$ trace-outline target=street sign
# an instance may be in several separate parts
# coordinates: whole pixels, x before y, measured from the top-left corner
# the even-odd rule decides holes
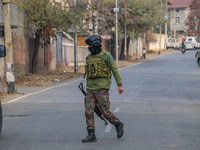
[[[113,8],[113,11],[116,12],[114,13],[119,12],[119,8]]]

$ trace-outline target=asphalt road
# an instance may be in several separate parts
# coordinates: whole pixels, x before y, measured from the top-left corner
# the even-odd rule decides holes
[[[195,51],[187,51],[183,56],[180,51],[173,53],[155,58],[139,64],[126,67],[120,69],[125,92],[121,96],[117,92],[117,87],[114,80],[110,91],[111,105],[111,110],[119,117],[121,121],[125,123],[125,134],[121,139],[117,139],[115,129],[112,125],[104,126],[104,124],[96,115],[96,127],[97,143],[82,144],[81,140],[87,135],[84,112],[83,95],[76,86],[81,82],[85,83],[82,78],[76,78],[65,83],[50,87],[41,87],[19,88],[18,90],[25,93],[25,95],[12,99],[6,100],[2,105],[4,114],[3,129],[0,138],[0,150],[200,150],[200,74],[200,70],[197,66],[195,55]]]

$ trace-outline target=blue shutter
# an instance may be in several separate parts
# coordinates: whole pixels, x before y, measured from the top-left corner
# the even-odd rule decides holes
[[[12,4],[10,4],[10,11],[11,21],[11,25],[17,25],[17,17],[18,15],[17,8],[18,10],[17,6],[16,6]],[[4,24],[3,9],[3,5],[1,1],[0,3],[0,24]]]

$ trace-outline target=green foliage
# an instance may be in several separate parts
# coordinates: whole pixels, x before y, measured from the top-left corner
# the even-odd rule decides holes
[[[29,25],[33,25],[37,28],[37,32],[38,32],[43,36],[45,32],[45,27],[48,26],[51,28],[53,28],[67,32],[68,32],[69,27],[70,29],[74,24],[79,25],[81,24],[81,20],[83,19],[83,15],[84,7],[79,5],[73,6],[74,5],[69,5],[65,2],[62,3],[62,7],[59,3],[53,2],[55,1],[50,2],[50,0],[15,0],[15,4],[23,10],[24,10],[26,17],[26,21]]]
[[[129,36],[133,37],[137,37],[140,33],[143,33],[152,28],[152,27],[164,22],[163,15],[164,9],[162,8],[161,10],[161,1],[159,0],[127,0],[127,3],[125,3],[125,0],[118,0],[118,6],[120,10],[119,15],[119,36],[123,38],[123,34],[124,26],[127,25],[128,32]],[[98,11],[99,16],[104,19],[102,24],[101,25],[100,30],[101,28],[101,33],[108,34],[113,31],[111,29],[116,26],[115,25],[115,12],[114,14],[113,9],[115,6],[115,1],[113,0],[94,0],[93,6],[94,10]]]
[[[45,30],[46,25],[50,25],[52,28],[56,28],[67,32],[69,28],[74,28],[77,24],[82,32],[83,26],[83,21],[86,16],[89,16],[89,12],[90,11],[86,12],[87,4],[87,0],[77,0],[77,4],[78,5],[74,6],[73,1],[67,0],[63,0],[64,5],[62,8],[58,7],[57,3],[53,0],[54,5],[48,0],[15,0],[18,6],[25,11],[26,17],[26,21],[30,24],[36,26],[38,31],[43,35]],[[129,36],[133,37],[137,37],[141,33],[143,33],[155,26],[164,23],[163,12],[161,6],[161,0],[118,0],[118,6],[120,10],[119,14],[119,36],[123,38],[123,33],[125,25],[127,25],[128,32]],[[108,34],[112,35],[113,31],[115,28],[115,13],[112,11],[115,6],[115,0],[92,0],[92,7],[93,13],[97,11],[97,17],[101,20],[98,22],[99,34]]]
[[[190,12],[186,21],[187,31],[188,33],[187,34],[191,36],[195,35],[198,39],[199,41],[200,37],[199,34],[200,36],[200,1],[198,0],[192,0],[191,3],[190,8]]]

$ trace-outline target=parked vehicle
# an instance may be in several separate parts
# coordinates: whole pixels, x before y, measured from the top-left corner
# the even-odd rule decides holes
[[[168,38],[166,44],[166,48],[168,49],[172,48],[170,49],[180,49],[181,48],[181,44],[178,40],[177,38],[175,42],[175,39],[173,38]]]
[[[188,47],[190,47],[186,49],[198,49],[199,47],[199,45],[195,37],[191,36],[190,37],[186,37],[186,41],[184,42],[192,42],[187,44],[189,44]]]
[[[186,50],[191,49],[195,49],[195,44],[189,41],[185,41],[184,44],[185,44],[185,48]]]
[[[167,49],[172,48],[174,48],[174,38],[168,38],[166,43],[166,47]]]
[[[175,49],[180,50],[181,48],[181,43],[182,42],[178,41],[178,39],[176,39],[175,48]]]
[[[198,41],[197,44],[197,49],[200,49],[200,43]]]

